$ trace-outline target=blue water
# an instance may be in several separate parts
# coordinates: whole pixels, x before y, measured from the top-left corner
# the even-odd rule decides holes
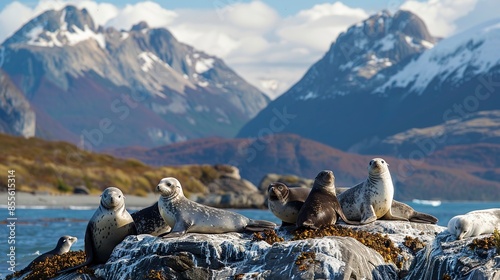
[[[16,250],[16,270],[22,269],[38,255],[54,248],[59,237],[63,235],[69,235],[78,237],[78,242],[72,246],[72,250],[83,250],[85,230],[88,221],[94,213],[95,209],[80,210],[58,209],[16,209],[16,215],[17,219],[15,232]],[[446,226],[449,219],[456,215],[463,214],[473,210],[493,208],[500,208],[500,202],[444,202],[438,207],[407,202],[411,206],[416,210],[436,216],[439,220],[438,224],[442,226]],[[7,263],[9,250],[8,237],[10,232],[8,228],[6,218],[3,218],[0,222],[0,279],[11,273],[7,270],[10,265]],[[279,224],[280,222],[272,213],[266,210],[233,210],[253,219],[264,219],[275,222]],[[0,217],[7,217],[8,212],[6,208],[0,208]]]

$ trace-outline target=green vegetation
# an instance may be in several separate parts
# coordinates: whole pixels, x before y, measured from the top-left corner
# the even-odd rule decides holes
[[[205,184],[220,176],[219,172],[211,165],[189,165],[173,167],[152,167],[134,159],[119,159],[109,155],[84,151],[71,144],[64,142],[50,142],[35,138],[28,139],[0,134],[0,174],[7,174],[8,170],[15,170],[17,191],[42,191],[56,194],[72,192],[75,186],[86,186],[91,193],[98,194],[105,188],[109,186],[115,186],[122,189],[123,193],[144,196],[154,191],[156,185],[163,177],[176,177],[182,183],[186,197],[193,193],[205,195],[208,191]],[[7,189],[5,182],[0,182],[0,189]]]

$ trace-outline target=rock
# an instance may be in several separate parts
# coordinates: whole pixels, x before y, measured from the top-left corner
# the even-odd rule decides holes
[[[188,275],[200,275],[207,279],[232,279],[236,276],[242,277],[247,276],[259,279],[311,279],[315,278],[332,279],[356,278],[377,279],[397,279],[396,267],[385,263],[383,259],[378,253],[349,237],[330,237],[277,243],[270,245],[263,241],[252,241],[250,235],[246,234],[229,233],[217,235],[189,234],[178,239],[160,239],[148,235],[130,236],[115,249],[111,258],[105,265],[95,271],[96,276],[108,279],[142,279],[151,271],[159,272],[163,275],[167,275],[173,279],[192,279]],[[314,252],[314,258],[306,258],[302,266],[295,263],[306,252]]]
[[[223,178],[216,179],[211,182],[207,184],[208,190],[209,188],[210,193],[235,193],[242,194],[258,192],[257,187],[250,182],[246,180],[242,179],[237,180],[233,178],[225,177],[221,177]]]
[[[81,194],[86,195],[90,194],[90,190],[85,186],[81,185],[83,186],[78,186],[74,188],[73,193],[76,194]]]
[[[444,231],[436,236],[435,240],[418,253],[405,279],[417,279],[421,280],[440,279],[474,279],[500,279],[500,255],[496,254],[495,248],[470,250],[469,246],[476,237],[460,240],[456,240],[448,231]],[[485,235],[478,238],[484,238],[492,235]]]
[[[214,168],[220,173],[221,177],[231,178],[237,180],[241,180],[241,178],[240,173],[238,168],[234,166],[225,164],[216,164],[218,165],[214,165]]]
[[[351,279],[483,279],[500,279],[500,256],[496,254],[495,248],[480,248],[473,250],[468,247],[475,238],[456,240],[441,226],[400,221],[378,221],[367,225],[357,226],[340,224],[341,228],[385,235],[401,250],[398,257],[401,261],[400,265],[386,262],[381,254],[351,237],[331,236],[301,240],[292,240],[292,235],[284,230],[276,232],[285,240],[275,242],[271,245],[248,233],[204,234],[189,233],[179,238],[164,239],[145,234],[128,237],[116,247],[107,263],[93,267],[95,276],[73,274],[59,276],[53,279],[154,279]],[[423,249],[416,252],[408,247],[410,238],[424,244]],[[492,235],[484,235],[481,239]]]
[[[214,207],[221,208],[265,208],[265,196],[257,192],[253,193],[247,193],[243,195],[236,193],[226,193],[221,195],[213,194],[209,195],[205,197],[198,197],[196,201],[202,204]]]
[[[106,264],[95,267],[95,276],[101,279],[399,279],[416,259],[414,253],[403,244],[407,236],[432,244],[436,232],[441,232],[446,229],[440,226],[397,221],[377,221],[368,225],[360,226],[340,225],[348,228],[387,235],[402,251],[401,258],[403,263],[401,269],[392,263],[387,263],[382,255],[351,237],[330,236],[303,240],[292,240],[292,235],[284,230],[279,230],[278,235],[283,236],[285,241],[275,243],[271,245],[247,233],[207,234],[187,234],[179,238],[163,239],[148,235],[129,236],[117,246]],[[418,253],[419,257],[424,253]]]

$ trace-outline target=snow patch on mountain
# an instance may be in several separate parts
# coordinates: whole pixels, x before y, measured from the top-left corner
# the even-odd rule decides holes
[[[215,61],[213,58],[207,58],[205,59],[200,59],[196,61],[195,67],[195,71],[200,74],[201,74],[213,68],[213,65]]]
[[[404,88],[409,87],[408,92],[416,92],[420,94],[426,89],[433,80],[437,78],[440,82],[447,80],[458,83],[464,78],[466,71],[471,74],[477,74],[489,71],[491,68],[500,64],[500,53],[497,48],[500,44],[500,19],[496,19],[449,38],[443,40],[433,48],[425,52],[419,57],[389,79],[386,83],[375,90],[376,93],[384,92],[391,88]],[[426,46],[432,43],[426,42]]]
[[[56,32],[45,31],[42,26],[37,26],[31,29],[26,35],[28,38],[28,44],[30,45],[42,47],[63,47],[64,45],[68,45],[73,46],[79,43],[90,39],[94,39],[102,49],[105,49],[106,43],[104,35],[93,31],[86,25],[85,25],[83,30],[76,26],[72,26],[73,32],[69,31],[67,27],[67,23],[64,23],[59,30],[55,31]]]

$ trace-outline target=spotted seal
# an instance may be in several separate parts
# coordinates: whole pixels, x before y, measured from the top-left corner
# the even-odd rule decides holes
[[[85,249],[86,259],[84,263],[74,267],[62,271],[59,273],[66,273],[91,264],[101,264],[106,262],[109,258],[114,248],[128,235],[135,235],[137,232],[134,222],[131,216],[125,208],[125,197],[120,189],[113,187],[107,187],[101,195],[100,205],[90,220],[87,226],[85,236]]]
[[[219,233],[253,231],[261,231],[267,229],[274,229],[277,225],[268,221],[250,219],[240,214],[203,205],[190,200],[185,197],[180,182],[176,178],[170,177],[161,179],[156,189],[161,195],[158,202],[159,212],[167,224],[172,227],[172,231],[164,237],[171,237],[180,236],[186,233]]]
[[[279,182],[273,182],[268,187],[268,207],[272,213],[282,221],[282,226],[288,226],[295,225],[297,220],[298,214],[300,210],[311,190],[310,188],[304,188],[300,187],[290,188],[283,183]]]
[[[391,207],[393,200],[394,192],[394,188],[387,162],[381,158],[374,158],[369,162],[368,171],[368,178],[363,182],[339,194],[338,199],[347,218],[354,221],[360,221],[361,224],[367,224],[383,217],[386,220],[399,220],[408,221],[407,218],[397,216],[392,213]]]
[[[296,225],[299,228],[303,227],[316,229],[322,226],[335,224],[337,220],[337,213],[345,223],[354,224],[359,224],[359,222],[355,222],[348,219],[343,212],[336,195],[334,182],[335,178],[333,172],[329,170],[322,170],[316,177],[312,188],[308,196],[298,214]]]
[[[459,240],[469,237],[475,237],[484,234],[488,234],[493,233],[495,229],[500,229],[500,208],[491,208],[493,209],[488,209],[472,211],[467,213],[463,215],[458,215],[453,217],[448,223],[448,231],[453,235]]]
[[[137,230],[137,234],[149,234],[154,236],[158,236],[170,232],[171,228],[165,221],[161,215],[158,206],[158,202],[155,202],[154,204],[131,214],[135,224]]]

